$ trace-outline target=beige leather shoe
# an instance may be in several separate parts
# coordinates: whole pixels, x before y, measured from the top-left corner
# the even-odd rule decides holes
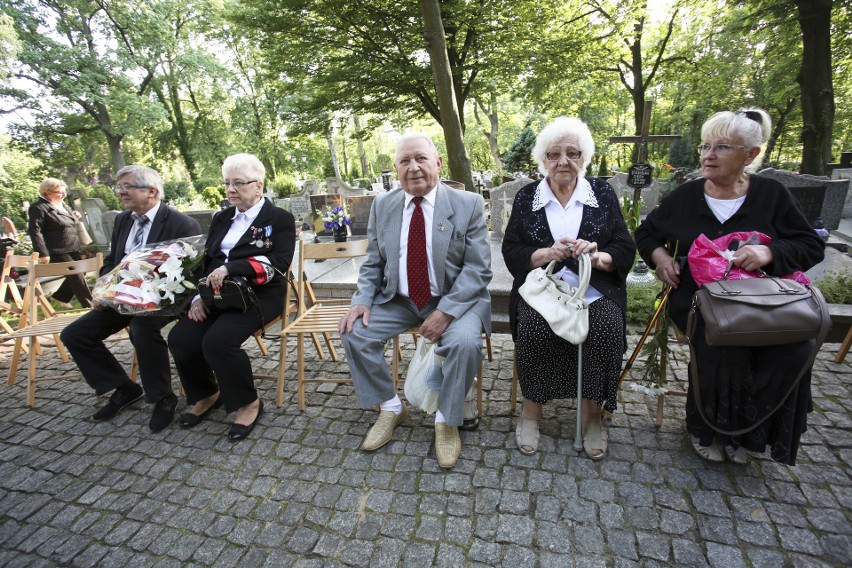
[[[450,426],[445,423],[435,423],[435,445],[437,461],[442,468],[448,469],[454,466],[460,454],[461,448],[461,444],[458,426]]]
[[[395,428],[407,418],[408,414],[407,406],[403,404],[402,410],[400,414],[396,414],[391,411],[381,411],[377,420],[368,432],[361,447],[364,451],[373,451],[378,449],[387,444],[391,439]]]

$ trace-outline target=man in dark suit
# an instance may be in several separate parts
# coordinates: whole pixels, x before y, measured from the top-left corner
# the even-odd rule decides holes
[[[470,389],[482,358],[482,330],[491,331],[491,303],[487,286],[491,279],[490,250],[482,197],[477,194],[452,189],[439,181],[442,160],[430,138],[421,134],[406,134],[398,143],[394,165],[402,188],[377,197],[372,206],[369,220],[367,257],[361,266],[357,289],[351,301],[351,307],[339,326],[359,404],[363,409],[380,405],[379,417],[360,447],[366,451],[373,451],[390,442],[394,430],[407,416],[408,410],[398,397],[385,361],[384,342],[417,324],[424,339],[437,343],[436,354],[445,358],[435,424],[435,445],[438,464],[445,469],[453,467],[462,450],[458,427],[462,425],[465,394]]]
[[[131,381],[127,373],[102,342],[108,337],[129,325],[131,341],[136,350],[146,403],[155,404],[149,425],[152,432],[160,431],[171,423],[177,404],[177,398],[172,390],[168,348],[160,330],[171,321],[173,317],[124,315],[96,303],[95,309],[68,326],[61,334],[61,339],[73,357],[84,377],[99,396],[114,390],[106,405],[92,415],[95,421],[109,420],[130,404],[143,397],[143,388]],[[115,189],[126,209],[116,217],[111,240],[111,248],[105,259],[101,274],[107,273],[120,263],[127,253],[145,244],[198,235],[201,231],[198,222],[161,202],[163,195],[163,181],[156,171],[145,166],[131,165],[118,170]]]

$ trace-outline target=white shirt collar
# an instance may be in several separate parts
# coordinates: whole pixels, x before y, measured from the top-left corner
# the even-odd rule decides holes
[[[153,221],[162,203],[158,201],[154,206],[143,214],[148,219],[149,223]]]
[[[239,214],[243,213],[249,222],[253,222],[257,217],[265,202],[265,198],[263,198],[253,206],[244,212],[240,212],[237,208],[235,211],[233,219],[236,219]]]
[[[576,187],[568,204],[575,202],[597,208],[598,204],[596,198],[589,182],[586,178],[580,177],[577,181]],[[537,186],[532,207],[532,211],[536,211],[544,207],[548,202],[552,201],[562,207],[549,185],[548,181],[545,177]]]
[[[437,183],[436,186],[426,194],[423,196],[423,200],[427,202],[434,208],[435,204],[436,197],[437,191]],[[414,197],[414,196],[404,191],[405,199],[404,208],[408,208],[409,204],[410,204]]]

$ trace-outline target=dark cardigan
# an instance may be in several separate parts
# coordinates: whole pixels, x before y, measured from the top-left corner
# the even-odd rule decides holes
[[[610,253],[616,268],[612,273],[593,269],[589,284],[617,304],[626,316],[626,300],[625,279],[633,264],[636,249],[621,213],[618,199],[609,184],[594,178],[587,178],[598,204],[597,208],[584,205],[578,238],[596,242],[600,251]],[[532,205],[539,180],[520,189],[515,198],[502,245],[502,252],[506,266],[514,278],[510,298],[509,309],[511,330],[514,339],[517,329],[517,309],[520,297],[518,290],[527,276],[532,255],[538,249],[552,246],[554,241],[548,226],[544,207],[532,212]],[[576,273],[579,267],[576,259],[569,259],[556,266],[555,272],[566,266]]]
[[[639,253],[649,266],[656,268],[651,259],[652,252],[662,245],[672,253],[677,243],[677,257],[685,257],[696,238],[703,232],[710,240],[737,231],[760,231],[773,239],[769,246],[773,254],[773,262],[762,268],[772,276],[782,276],[799,270],[806,271],[824,258],[824,244],[806,220],[792,194],[778,181],[758,176],[752,176],[746,198],[737,212],[723,224],[718,221],[704,198],[704,179],[700,178],[681,185],[660,202],[659,206],[650,213],[637,230],[635,236]],[[681,329],[685,329],[687,314],[697,286],[691,275],[688,265],[683,262],[679,287],[670,295],[670,315]]]

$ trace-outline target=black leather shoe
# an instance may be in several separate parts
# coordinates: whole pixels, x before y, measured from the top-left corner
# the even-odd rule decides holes
[[[263,411],[263,402],[261,399],[260,402],[257,415],[254,421],[250,425],[245,425],[234,423],[230,428],[228,436],[230,440],[236,441],[244,439],[252,432],[260,417]]]
[[[173,420],[178,401],[176,396],[172,395],[157,402],[154,407],[151,418],[149,422],[149,427],[152,433],[158,432],[170,425]]]
[[[465,419],[463,421],[463,425],[459,426],[459,430],[468,431],[473,431],[478,429],[480,424],[480,419],[477,415],[477,417]]]
[[[129,386],[124,386],[119,388],[114,391],[106,405],[96,412],[91,418],[96,421],[103,421],[111,419],[126,407],[131,404],[141,399],[143,395],[143,391],[142,387],[132,382]]]
[[[179,418],[179,426],[182,428],[191,428],[196,426],[213,410],[221,407],[223,403],[220,397],[213,403],[213,405],[200,415],[196,415],[189,412],[181,414]]]

